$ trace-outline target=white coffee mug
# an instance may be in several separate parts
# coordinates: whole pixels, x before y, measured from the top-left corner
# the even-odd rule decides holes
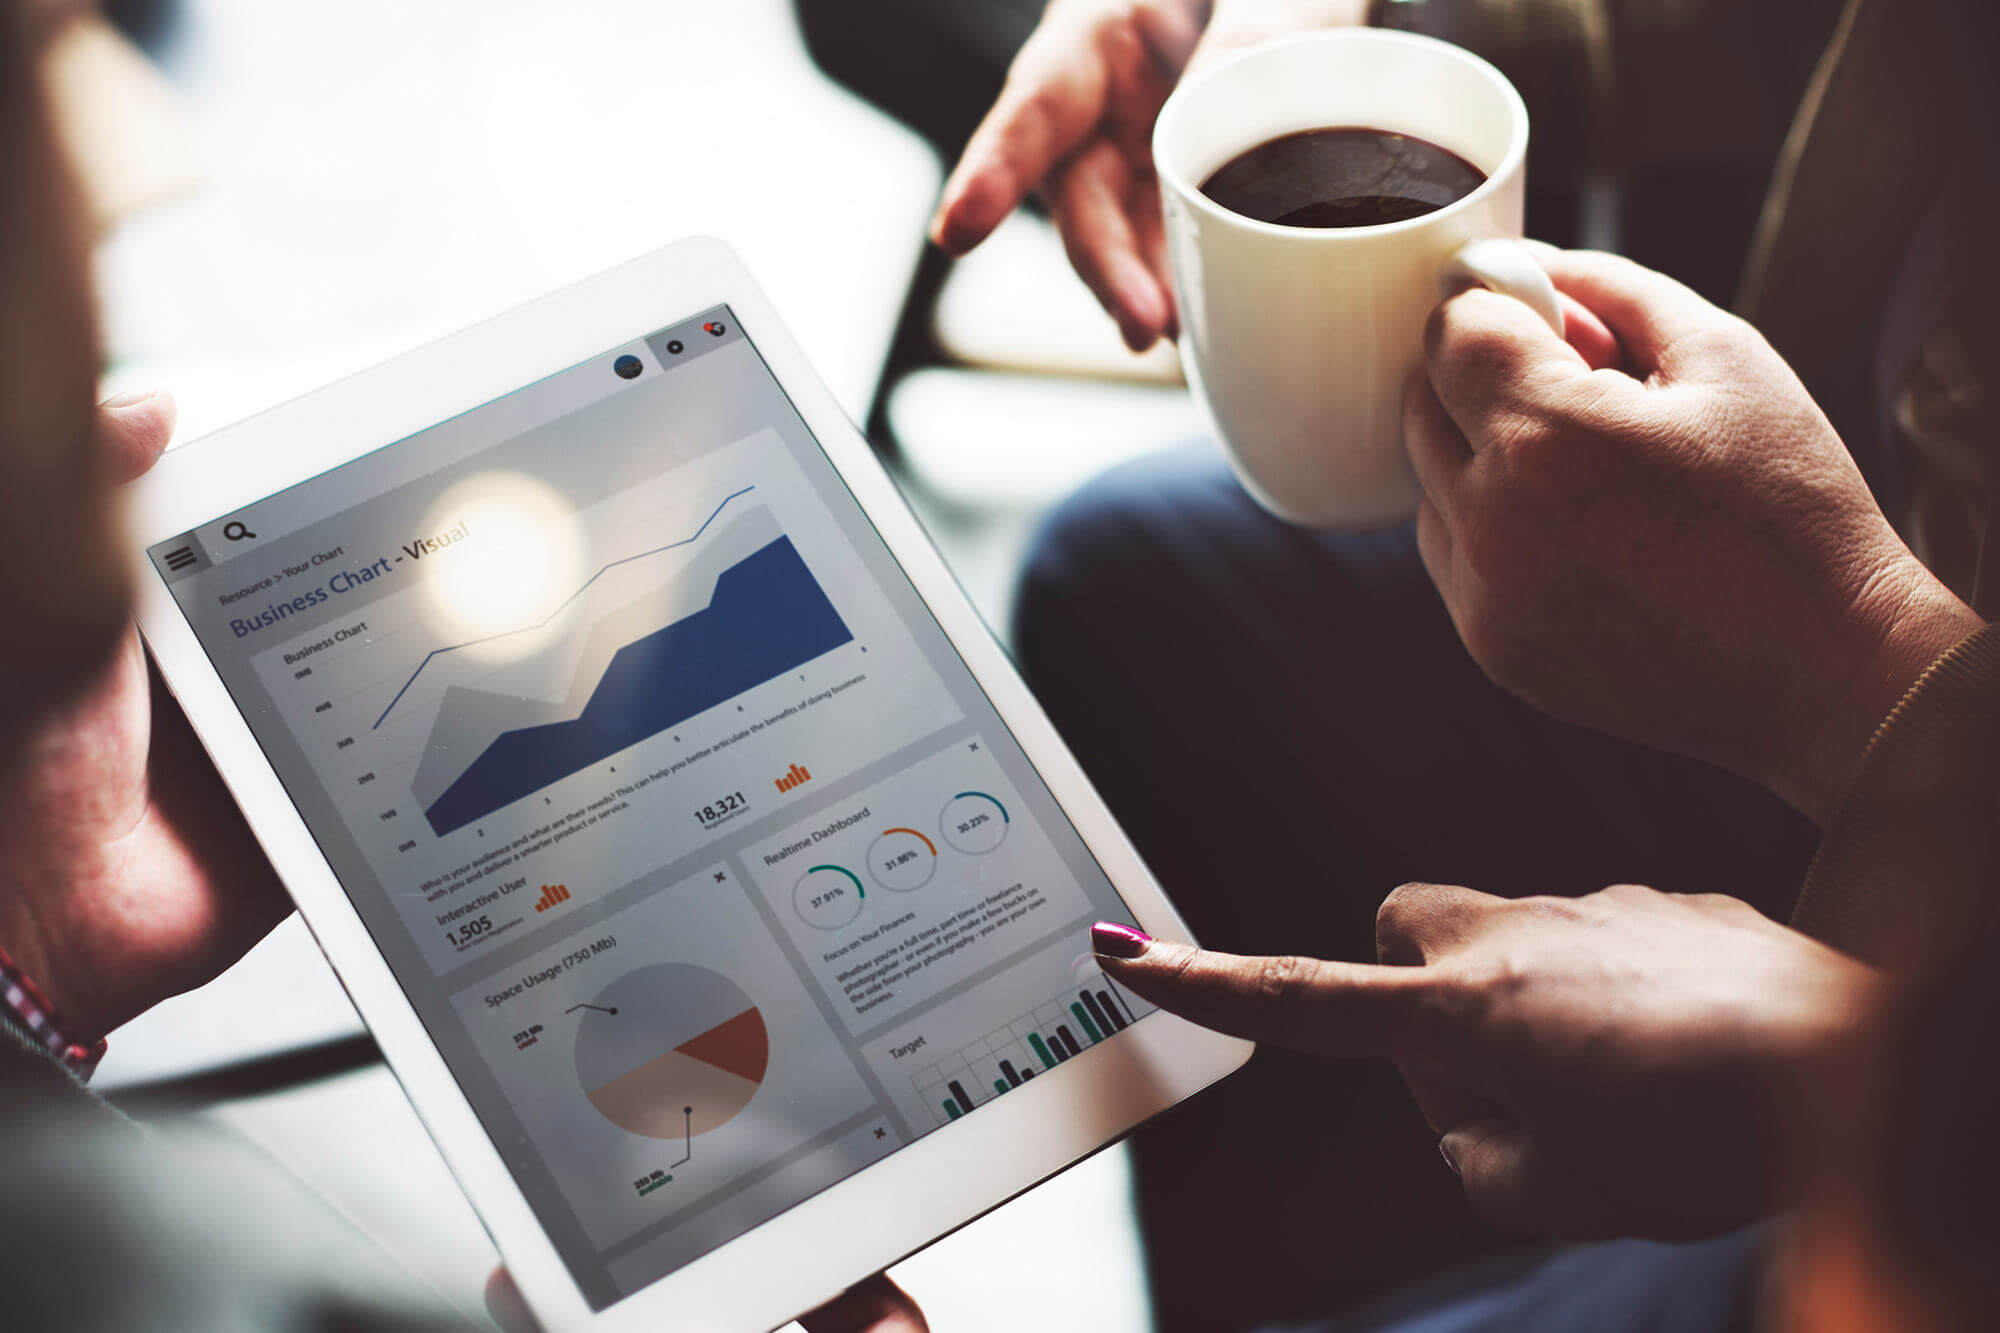
[[[1153,137],[1187,374],[1243,484],[1262,504],[1283,518],[1314,526],[1366,526],[1406,518],[1421,496],[1402,441],[1404,381],[1421,361],[1423,324],[1442,293],[1479,283],[1523,300],[1561,334],[1562,310],[1547,275],[1516,239],[1522,236],[1528,117],[1519,93],[1491,64],[1452,44],[1403,32],[1345,28],[1296,36],[1251,49],[1189,79],[1167,99]],[[1448,206],[1406,221],[1351,228],[1303,228],[1260,222],[1226,209],[1200,193],[1201,182],[1237,155],[1270,139],[1307,129],[1361,126],[1415,136],[1454,152],[1488,174],[1484,184]]]

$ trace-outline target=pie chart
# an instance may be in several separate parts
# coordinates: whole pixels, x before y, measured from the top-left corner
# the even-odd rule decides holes
[[[769,1036],[763,1015],[734,982],[711,970],[691,964],[671,963],[646,966],[618,977],[599,994],[584,1015],[575,1042],[575,1064],[581,1087],[596,1110],[614,1125],[634,1134],[671,1141],[716,1130],[746,1108],[761,1086],[769,1061]]]

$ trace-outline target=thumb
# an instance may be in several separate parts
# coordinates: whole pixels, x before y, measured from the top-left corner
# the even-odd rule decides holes
[[[488,1276],[484,1293],[485,1303],[489,1316],[503,1333],[541,1333],[540,1326],[508,1270],[497,1266]]]
[[[177,415],[175,404],[170,394],[161,389],[146,389],[119,394],[99,405],[99,435],[111,459],[115,479],[121,483],[130,482],[145,474],[164,451],[172,435]]]
[[[1522,1125],[1504,1118],[1489,1117],[1465,1121],[1441,1137],[1440,1150],[1460,1178],[1469,1204],[1483,1219],[1502,1230],[1529,1231],[1549,1229],[1542,1209],[1534,1143]]]
[[[826,1304],[800,1318],[799,1325],[808,1333],[928,1333],[929,1325],[915,1301],[885,1274],[878,1274],[863,1281]]]
[[[1425,369],[1441,404],[1476,452],[1494,437],[1493,426],[1511,419],[1535,419],[1554,403],[1588,382],[1593,372],[1593,353],[1600,358],[1606,353],[1584,337],[1574,343],[1554,334],[1542,318],[1520,300],[1477,285],[1451,295],[1432,310],[1424,330]],[[1581,327],[1581,316],[1572,321],[1570,304],[1565,303],[1565,324]]]

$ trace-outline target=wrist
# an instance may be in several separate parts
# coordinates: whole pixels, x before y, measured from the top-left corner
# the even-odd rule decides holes
[[[56,852],[14,844],[19,862],[0,870],[0,945],[62,1021],[63,1031],[74,1042],[94,1044],[127,1016],[117,1011],[117,992],[145,972],[146,959],[135,953],[121,956],[97,941],[103,930],[92,928],[93,917],[76,913],[80,886],[96,876],[97,859],[91,850],[64,839]]]
[[[1856,664],[1832,685],[1832,702],[1817,711],[1802,743],[1790,747],[1785,762],[1768,785],[1823,827],[1830,821],[1879,726],[1932,663],[1982,626],[1985,621],[1907,552],[1889,570],[1872,582],[1870,593],[1857,601],[1851,638],[1857,645],[1850,659]]]
[[[28,1042],[62,1064],[78,1078],[87,1079],[102,1058],[106,1048],[104,1036],[83,1033],[38,984],[33,972],[4,949],[0,949],[0,1023],[14,1027]]]

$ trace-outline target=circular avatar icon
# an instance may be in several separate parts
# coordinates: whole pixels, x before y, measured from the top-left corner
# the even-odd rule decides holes
[[[803,922],[817,929],[833,931],[851,923],[860,914],[865,898],[865,891],[858,877],[844,868],[829,864],[811,867],[796,884],[794,894],[795,911]]]
[[[725,334],[727,330],[726,325],[719,321],[705,322],[702,328],[712,336],[719,338]]]
[[[976,790],[958,793],[945,805],[940,818],[940,831],[945,840],[958,851],[971,855],[980,855],[993,851],[1005,839],[1010,821],[1005,807],[993,796]]]
[[[597,1111],[618,1127],[645,1137],[678,1141],[719,1128],[748,1106],[766,1076],[769,1057],[769,1034],[762,1014],[740,987],[723,975],[693,964],[667,963],[639,968],[612,981],[582,1013],[575,1044],[575,1069],[582,1088]]]
[[[639,358],[633,355],[627,354],[618,357],[614,363],[614,371],[621,378],[630,379],[638,377],[642,373],[643,365]]]
[[[872,879],[886,889],[898,892],[909,892],[926,885],[935,873],[937,861],[936,846],[924,835],[913,828],[899,827],[886,830],[873,841],[868,852],[868,869]]]
[[[677,339],[667,341],[665,346],[670,355],[680,355],[684,350],[684,344]]]

